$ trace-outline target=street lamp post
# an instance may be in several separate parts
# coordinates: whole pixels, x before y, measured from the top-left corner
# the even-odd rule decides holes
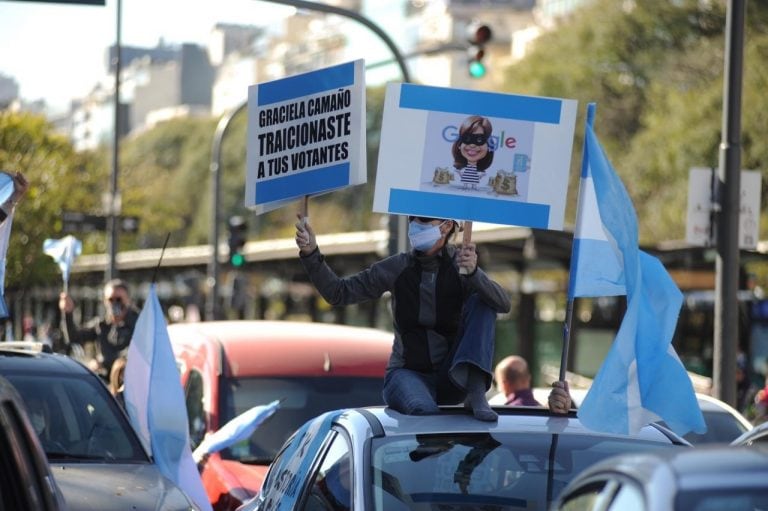
[[[716,224],[717,253],[716,266],[716,292],[713,348],[713,395],[732,406],[736,406],[736,386],[735,379],[737,346],[739,342],[738,309],[739,238],[738,234],[740,201],[741,143],[741,110],[743,55],[745,16],[745,0],[729,0],[726,25],[726,42],[723,96],[724,100],[718,176],[720,185],[718,220]]]
[[[215,132],[212,146],[210,167],[211,175],[211,212],[210,241],[212,248],[212,252],[208,267],[207,283],[209,290],[206,306],[206,320],[213,320],[222,318],[219,301],[219,244],[221,215],[220,211],[221,193],[221,171],[222,145],[224,137],[234,117],[247,106],[247,100],[227,113],[220,119]]]
[[[106,202],[107,209],[106,213],[108,221],[107,227],[108,247],[108,266],[106,272],[106,281],[117,277],[116,257],[118,249],[118,206],[120,202],[118,197],[119,191],[118,185],[119,165],[120,123],[121,118],[120,111],[121,53],[121,22],[122,0],[116,0],[116,36],[114,66],[114,127],[109,198]]]

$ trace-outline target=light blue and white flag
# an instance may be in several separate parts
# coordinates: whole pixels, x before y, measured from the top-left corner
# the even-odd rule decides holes
[[[13,218],[13,209],[4,221],[0,226],[0,319],[9,318],[9,311],[4,297],[5,289],[5,278],[7,257],[7,252],[9,244]],[[10,339],[12,337],[6,337]]]
[[[277,411],[280,404],[280,400],[275,400],[268,404],[255,406],[239,415],[228,422],[222,427],[212,434],[207,436],[198,446],[193,453],[193,459],[200,460],[207,455],[222,450],[250,437],[256,429],[260,425]]]
[[[186,405],[179,372],[175,362],[164,316],[156,292],[155,284],[152,284],[149,295],[137,321],[128,352],[124,379],[126,408],[131,421],[145,446],[151,453],[162,474],[180,487],[201,510],[212,510],[211,506],[203,486],[197,466],[193,461],[188,430]]]
[[[614,433],[633,434],[649,423],[663,419],[672,430],[681,435],[691,431],[702,433],[706,428],[689,376],[671,344],[682,302],[682,294],[659,260],[639,250],[637,220],[630,197],[608,160],[593,130],[594,104],[588,106],[581,188],[571,269],[569,297],[627,295],[627,308],[616,337],[578,412],[579,419],[590,429]]]
[[[67,290],[70,273],[75,260],[82,252],[82,243],[72,235],[68,235],[60,239],[46,239],[43,244],[43,252],[53,258],[58,265],[61,271],[65,292]]]

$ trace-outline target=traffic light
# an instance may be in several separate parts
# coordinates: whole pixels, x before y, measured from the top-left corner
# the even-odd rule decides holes
[[[468,71],[471,78],[481,78],[485,76],[487,70],[484,62],[485,52],[485,45],[492,39],[492,30],[488,25],[482,24],[472,24],[468,30],[468,41],[470,45],[468,52]]]
[[[239,216],[233,216],[228,219],[229,236],[228,240],[229,254],[228,260],[230,265],[235,268],[244,266],[245,258],[242,251],[246,241],[246,235],[247,225],[243,217]]]

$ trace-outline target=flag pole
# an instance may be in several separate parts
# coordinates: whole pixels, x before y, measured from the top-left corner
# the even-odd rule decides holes
[[[472,221],[464,221],[462,229],[463,234],[462,241],[462,245],[466,246],[471,243],[472,229]],[[468,270],[462,266],[459,270],[460,274],[467,274]]]
[[[168,232],[162,248],[160,256],[156,267],[153,273],[153,276],[151,282],[152,284],[156,284],[157,280],[157,276],[163,259],[165,250],[167,246],[170,236],[171,232]]]
[[[302,201],[300,213],[301,215],[301,222],[303,226],[306,226],[308,215],[308,209],[309,195],[304,195]]]
[[[566,316],[563,331],[563,343],[561,355],[561,360],[558,381],[565,381],[569,354],[574,302],[573,289],[573,271],[575,267],[575,261],[577,257],[575,248],[576,242],[574,231],[570,262],[568,292],[566,307]],[[586,120],[585,125],[593,125],[596,106],[595,102],[587,104]],[[588,164],[588,159],[586,153],[586,129],[582,151],[582,167],[581,174],[584,175]],[[578,211],[577,216],[576,228],[578,228]],[[581,197],[579,197],[579,206],[581,202]]]

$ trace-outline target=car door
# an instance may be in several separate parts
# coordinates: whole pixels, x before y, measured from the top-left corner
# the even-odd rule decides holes
[[[299,508],[303,511],[348,511],[352,509],[354,500],[353,491],[353,470],[351,445],[346,436],[340,432],[332,431],[325,443],[322,455],[322,460],[311,475],[311,481],[306,490],[305,495]]]
[[[240,510],[263,509],[284,509],[297,510],[306,505],[308,490],[314,482],[321,463],[338,433],[333,427],[333,421],[342,412],[337,410],[323,414],[307,422],[288,439],[270,466],[264,482],[258,495],[248,503],[241,506]]]
[[[8,510],[25,509],[45,511],[57,511],[66,509],[52,475],[44,452],[26,412],[23,402],[13,386],[4,378],[0,377],[0,508]]]

